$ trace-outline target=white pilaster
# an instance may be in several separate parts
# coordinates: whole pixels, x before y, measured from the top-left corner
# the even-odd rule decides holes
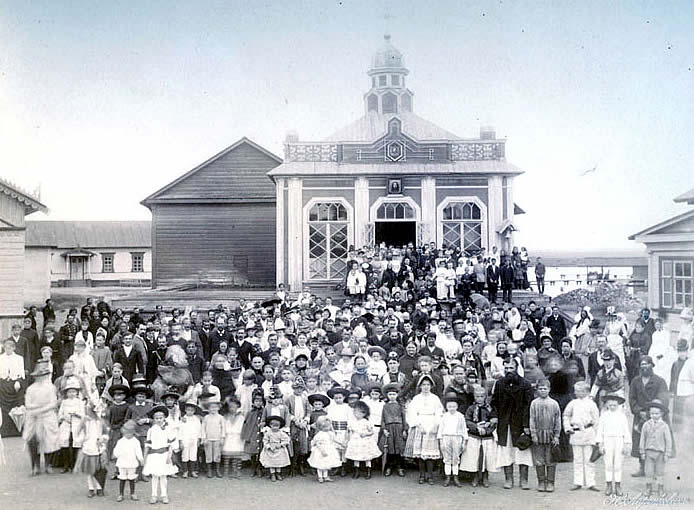
[[[503,249],[500,237],[497,233],[497,229],[503,221],[503,203],[502,176],[493,175],[488,178],[488,246],[490,250],[495,245],[499,250]]]
[[[354,244],[357,249],[363,247],[366,243],[366,228],[370,220],[369,215],[369,181],[367,177],[357,177],[354,182]]]
[[[421,180],[421,216],[422,242],[426,243],[433,242],[438,243],[442,241],[436,239],[437,235],[436,200],[436,181],[434,177],[423,177]]]
[[[649,250],[648,255],[648,300],[647,305],[652,309],[660,309],[662,305],[660,297],[660,267],[659,258],[657,254]]]
[[[288,218],[288,230],[287,234],[288,254],[288,283],[292,292],[296,292],[302,289],[303,274],[302,221],[302,179],[293,177],[288,180],[287,212]]]
[[[284,227],[285,213],[284,195],[285,179],[279,177],[276,181],[276,284],[285,283],[284,257],[285,251],[285,231]]]

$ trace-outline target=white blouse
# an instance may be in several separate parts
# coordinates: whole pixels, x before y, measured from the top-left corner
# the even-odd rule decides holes
[[[7,353],[0,355],[0,379],[16,380],[25,378],[24,362],[23,357],[15,353],[8,355]]]

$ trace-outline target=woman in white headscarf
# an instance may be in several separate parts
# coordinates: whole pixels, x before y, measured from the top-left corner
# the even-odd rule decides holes
[[[671,368],[677,357],[677,353],[670,343],[670,332],[663,327],[662,319],[657,318],[655,321],[655,331],[652,337],[652,342],[649,354],[653,359],[655,363],[654,369],[654,373],[664,379],[669,388],[670,384]]]
[[[622,367],[626,367],[624,344],[625,339],[628,337],[628,333],[626,323],[627,322],[620,317],[621,314],[617,314],[615,306],[607,306],[607,319],[604,331],[604,334],[607,336],[608,346],[613,353],[618,356]]]

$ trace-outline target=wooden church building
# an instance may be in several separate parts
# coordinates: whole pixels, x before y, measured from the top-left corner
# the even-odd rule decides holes
[[[284,161],[249,140],[241,140],[141,202],[152,211],[153,287],[164,287],[219,278],[240,285],[272,285],[284,281],[294,292],[308,284],[331,285],[344,278],[349,248],[385,243],[395,245],[431,243],[459,247],[471,253],[494,247],[509,250],[513,244],[514,215],[522,212],[513,202],[514,179],[523,171],[506,161],[505,139],[497,139],[493,128],[483,128],[475,139],[464,139],[414,114],[414,92],[407,87],[408,72],[402,55],[386,36],[382,47],[374,54],[368,72],[369,88],[363,97],[365,115],[321,141],[302,141],[296,136],[287,136]]]

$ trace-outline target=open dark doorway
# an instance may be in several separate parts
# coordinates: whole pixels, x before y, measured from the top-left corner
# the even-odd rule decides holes
[[[416,221],[382,221],[375,223],[375,241],[377,245],[383,242],[388,246],[404,246],[411,242],[415,245],[416,239]]]

